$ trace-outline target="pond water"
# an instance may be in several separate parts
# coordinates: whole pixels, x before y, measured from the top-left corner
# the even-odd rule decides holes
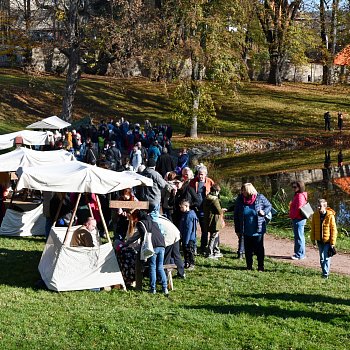
[[[328,203],[337,213],[337,223],[350,228],[350,195],[345,192],[332,181],[337,178],[350,177],[350,150],[341,149],[321,149],[313,148],[311,149],[260,153],[245,155],[226,155],[213,161],[209,162],[209,175],[214,174],[213,178],[228,182],[238,193],[242,183],[249,182],[253,183],[257,190],[270,198],[279,191],[284,190],[289,201],[293,197],[293,192],[290,185],[293,180],[302,180],[305,182],[310,204],[316,209],[317,199],[322,198],[326,199]],[[343,165],[339,166],[338,161],[338,157],[340,150],[343,160]]]

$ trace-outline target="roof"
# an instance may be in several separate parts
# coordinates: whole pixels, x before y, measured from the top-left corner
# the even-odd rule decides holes
[[[27,129],[44,129],[42,130],[51,129],[63,129],[69,127],[71,124],[63,120],[56,116],[52,116],[39,121],[38,121],[27,126]]]
[[[337,54],[334,59],[334,64],[343,66],[345,65],[350,66],[350,45],[347,45],[344,49]]]

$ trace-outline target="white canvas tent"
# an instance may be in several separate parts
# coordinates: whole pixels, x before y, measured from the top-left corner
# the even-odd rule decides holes
[[[17,189],[20,190],[24,188],[46,191],[61,192],[87,193],[104,194],[121,190],[125,188],[129,188],[140,185],[151,186],[154,182],[150,179],[131,171],[119,172],[109,170],[101,168],[77,161],[67,163],[47,166],[21,168],[16,172],[20,178],[17,184]]]
[[[39,121],[38,121],[27,126],[28,129],[36,129],[49,130],[47,129],[54,130],[58,130],[66,128],[70,126],[71,124],[67,122],[56,116],[52,116]]]
[[[0,172],[15,172],[20,167],[26,166],[30,167],[35,166],[62,163],[69,162],[75,160],[74,156],[71,153],[64,150],[50,151],[37,151],[25,148],[18,148],[16,150],[0,155]],[[43,205],[39,205],[35,208],[28,211],[22,212],[12,209],[7,209],[0,228],[0,235],[13,236],[21,236],[44,235],[45,231],[45,218],[43,215]]]
[[[68,229],[64,228],[52,227],[51,231],[39,264],[39,271],[44,282],[49,289],[57,291],[79,290],[102,287],[120,284],[125,288],[125,286],[113,248],[110,242],[92,248],[84,247],[70,247],[70,237],[75,228]],[[69,163],[52,166],[25,168],[20,169],[21,175],[17,186],[18,190],[24,188],[62,192],[90,193],[104,194],[130,187],[141,185],[153,185],[152,180],[132,172],[117,172],[88,165],[77,161]]]
[[[44,145],[49,144],[52,139],[53,139],[53,135],[51,131],[37,131],[27,130],[19,131],[2,135],[0,135],[0,150],[10,148],[14,146],[15,141],[16,137],[22,137],[23,144],[31,146],[40,145]]]
[[[20,147],[10,152],[0,155],[0,172],[15,172],[20,167],[22,167],[29,166],[27,167],[40,166],[61,163],[69,162],[76,159],[70,152],[64,150],[44,151],[38,151],[22,147]]]
[[[43,236],[45,233],[45,226],[46,220],[43,214],[43,205],[41,204],[35,208],[29,211],[20,212],[9,208],[7,209],[0,228],[0,235],[11,236]]]

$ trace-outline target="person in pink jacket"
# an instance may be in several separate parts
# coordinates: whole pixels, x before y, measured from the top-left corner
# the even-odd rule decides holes
[[[294,237],[294,253],[291,258],[294,260],[300,260],[306,258],[305,253],[305,240],[304,229],[306,222],[306,220],[301,214],[300,208],[304,206],[307,202],[307,192],[305,192],[305,184],[301,181],[292,181],[292,187],[295,193],[292,201],[290,205],[289,217],[291,218],[293,227]]]

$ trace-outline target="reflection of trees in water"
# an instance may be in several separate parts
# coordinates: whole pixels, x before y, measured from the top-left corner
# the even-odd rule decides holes
[[[338,224],[342,226],[349,227],[350,225],[350,214],[349,209],[346,204],[345,202],[340,202],[338,208],[338,210],[336,216],[336,220]]]

